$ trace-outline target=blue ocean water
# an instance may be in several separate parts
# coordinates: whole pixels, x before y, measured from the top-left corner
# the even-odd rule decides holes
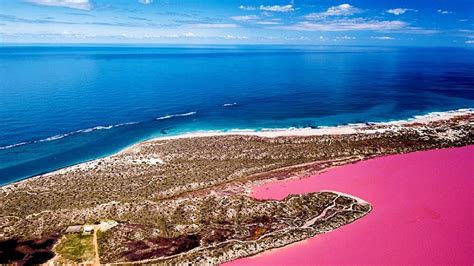
[[[77,46],[4,46],[0,47],[0,185],[70,165],[110,154],[141,140],[199,130],[219,130],[303,127],[404,119],[424,113],[474,107],[474,49],[436,48],[281,46],[199,46],[191,47]]]

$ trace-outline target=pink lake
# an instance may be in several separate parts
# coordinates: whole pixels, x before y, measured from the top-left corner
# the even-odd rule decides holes
[[[254,197],[261,199],[282,199],[290,194],[298,194],[324,190],[331,190],[346,193],[364,199],[373,205],[373,211],[358,221],[328,233],[282,248],[268,251],[256,256],[232,261],[227,265],[282,265],[349,264],[438,264],[474,265],[474,146],[437,150],[390,156],[378,158],[332,169],[319,175],[297,180],[278,181],[255,188],[253,192]]]

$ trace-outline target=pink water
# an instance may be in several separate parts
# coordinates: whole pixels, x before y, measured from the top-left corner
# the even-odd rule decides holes
[[[451,264],[474,265],[474,145],[468,147],[438,150],[383,157],[332,169],[325,173],[302,179],[274,182],[254,189],[254,197],[261,199],[281,199],[290,194],[298,194],[323,190],[332,190],[342,192],[362,198],[372,204],[374,209],[370,214],[355,222],[328,233],[282,248],[269,251],[257,256],[236,260],[228,265],[277,265],[344,264]]]

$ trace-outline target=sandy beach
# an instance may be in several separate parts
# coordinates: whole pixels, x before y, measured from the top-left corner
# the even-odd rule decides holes
[[[431,112],[423,115],[419,115],[402,120],[382,122],[374,122],[360,123],[336,126],[324,126],[316,128],[282,128],[254,130],[252,129],[236,129],[225,131],[215,130],[217,131],[198,131],[185,133],[174,136],[164,137],[159,137],[146,141],[165,140],[199,137],[226,136],[232,135],[255,136],[272,138],[279,137],[304,136],[340,135],[357,134],[364,134],[382,133],[388,131],[395,131],[400,127],[412,124],[423,124],[456,118],[461,116],[474,114],[474,108],[464,108],[466,109],[461,109],[442,112]],[[133,146],[126,149],[132,148]]]
[[[275,182],[254,188],[253,197],[260,199],[282,199],[291,194],[307,193],[311,191],[332,190],[350,194],[364,199],[373,204],[374,209],[367,217],[342,228],[281,249],[266,252],[258,256],[233,261],[227,265],[293,265],[366,264],[415,264],[422,265],[445,264],[470,265],[474,260],[474,232],[472,228],[474,199],[472,198],[474,169],[474,145],[465,147],[417,152],[408,154],[388,156],[332,169],[322,174],[301,179]]]
[[[237,129],[229,131],[200,131],[185,133],[179,135],[166,137],[158,137],[134,144],[116,153],[117,154],[122,154],[130,152],[139,152],[141,145],[152,142],[164,140],[169,140],[194,138],[240,135],[241,136],[255,136],[268,138],[287,137],[306,137],[313,136],[336,135],[363,134],[367,134],[382,133],[390,131],[396,131],[402,127],[413,125],[420,125],[447,120],[454,119],[468,115],[474,114],[474,109],[470,108],[441,112],[432,112],[427,114],[415,116],[404,120],[392,121],[376,123],[367,123],[315,128],[297,128],[275,129],[266,129],[258,131],[254,130],[241,130]],[[54,174],[61,173],[77,169],[86,169],[96,165],[98,161],[109,158],[114,155],[77,164],[40,175],[28,178],[2,186],[4,188],[8,187],[12,184],[42,177]]]

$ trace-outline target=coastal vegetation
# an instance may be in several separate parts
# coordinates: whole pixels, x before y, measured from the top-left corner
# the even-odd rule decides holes
[[[93,240],[93,235],[73,234],[68,234],[64,236],[64,237],[56,247],[55,250],[59,256],[67,262],[79,262],[92,261],[95,255],[94,251]]]
[[[399,124],[366,125],[353,134],[273,137],[248,136],[236,135],[152,140],[138,144],[115,155],[71,167],[2,187],[0,191],[0,240],[9,241],[13,239],[38,240],[53,234],[62,235],[70,224],[95,224],[108,219],[117,221],[117,225],[98,236],[100,262],[207,263],[214,264],[258,253],[273,248],[282,246],[333,230],[370,214],[371,204],[351,196],[329,191],[290,196],[280,201],[259,201],[248,196],[253,186],[274,180],[309,176],[335,166],[385,155],[440,148],[469,145],[474,143],[474,114],[468,113],[451,118],[425,122],[414,122]],[[60,241],[56,251],[73,261],[83,261],[91,254],[87,238],[67,234],[66,241]]]

